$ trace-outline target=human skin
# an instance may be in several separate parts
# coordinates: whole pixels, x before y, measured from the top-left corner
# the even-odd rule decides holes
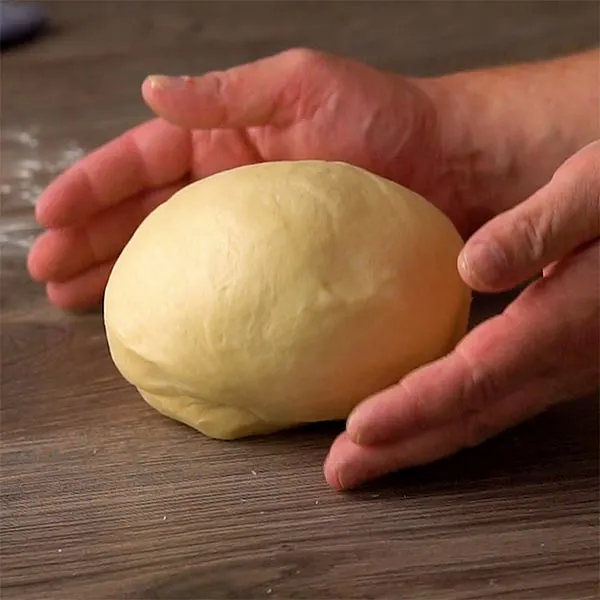
[[[150,76],[142,86],[143,97],[159,117],[125,133],[79,162],[50,185],[39,200],[35,214],[46,230],[33,247],[28,260],[31,276],[46,283],[49,301],[64,308],[85,308],[99,304],[112,265],[135,229],[149,212],[190,181],[229,168],[265,160],[314,158],[346,161],[383,175],[419,192],[445,212],[468,241],[459,260],[459,272],[475,291],[501,291],[525,282],[544,268],[544,277],[530,285],[504,313],[477,327],[447,356],[410,374],[397,385],[359,404],[347,422],[346,430],[334,443],[324,466],[328,483],[341,490],[397,469],[428,462],[477,443],[566,399],[593,390],[598,384],[598,239],[599,149],[593,141],[599,138],[599,53],[594,51],[552,61],[420,79],[382,72],[351,60],[306,50],[293,50],[254,63],[197,77]]]

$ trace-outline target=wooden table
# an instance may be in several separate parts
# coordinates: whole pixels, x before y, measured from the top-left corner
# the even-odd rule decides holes
[[[251,599],[264,598],[369,599],[581,599],[598,597],[598,401],[593,397],[568,404],[475,450],[431,466],[397,474],[352,494],[336,494],[323,483],[320,464],[339,426],[316,427],[263,439],[233,443],[212,441],[154,413],[118,375],[109,359],[100,315],[68,316],[48,306],[41,286],[27,280],[25,254],[36,232],[31,209],[40,188],[80,155],[147,117],[137,86],[147,72],[191,73],[231,65],[301,44],[356,56],[375,65],[412,74],[425,74],[567,52],[598,43],[599,21],[597,2],[450,3],[130,2],[46,2],[54,26],[46,36],[3,56],[2,91],[2,412],[2,598],[7,599]],[[479,319],[500,308],[504,298],[476,308]]]

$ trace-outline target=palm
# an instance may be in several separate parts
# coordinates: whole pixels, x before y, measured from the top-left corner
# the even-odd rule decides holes
[[[50,300],[64,307],[84,307],[94,305],[101,299],[112,265],[137,227],[150,212],[188,182],[234,167],[267,160],[329,159],[350,162],[396,180],[425,193],[447,207],[447,202],[425,186],[431,179],[431,165],[427,161],[433,142],[428,130],[432,117],[429,107],[405,81],[353,62],[316,55],[295,57],[292,52],[217,75],[220,83],[212,94],[199,95],[196,89],[182,90],[182,96],[144,86],[146,100],[163,119],[156,119],[131,130],[96,151],[57,179],[46,191],[38,203],[38,219],[51,230],[42,235],[30,253],[29,266],[33,276],[46,282]],[[268,60],[288,63],[266,69],[268,97],[261,101],[271,105],[269,110],[243,92],[230,101],[222,80],[227,76],[238,86],[255,84]],[[421,168],[416,168],[413,156],[419,156]]]

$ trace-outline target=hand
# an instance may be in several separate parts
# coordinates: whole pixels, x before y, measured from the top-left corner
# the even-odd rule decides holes
[[[573,156],[558,169],[551,181],[523,203],[488,222],[468,241],[458,262],[463,279],[477,291],[500,292],[527,281],[543,270],[543,277],[533,283],[500,315],[476,327],[449,355],[410,374],[398,384],[361,403],[347,421],[346,431],[335,441],[325,465],[326,479],[335,488],[351,488],[367,480],[402,468],[426,463],[478,444],[496,434],[545,410],[551,405],[598,389],[600,374],[600,268],[600,141],[596,141]]]
[[[161,118],[143,124],[94,152],[54,181],[39,199],[36,214],[41,225],[50,229],[38,239],[29,256],[29,271],[34,278],[47,282],[47,293],[52,303],[65,308],[87,308],[100,302],[112,265],[139,224],[147,214],[187,183],[222,170],[266,160],[297,159],[333,159],[353,163],[395,180],[426,194],[458,221],[461,213],[452,202],[449,187],[436,180],[435,171],[440,152],[436,146],[436,115],[432,103],[413,81],[384,73],[352,61],[306,50],[293,50],[251,64],[194,78],[150,77],[142,87],[145,100]]]

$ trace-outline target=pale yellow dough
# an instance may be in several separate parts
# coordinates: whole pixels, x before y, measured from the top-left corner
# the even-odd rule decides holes
[[[105,324],[111,355],[122,374],[155,409],[214,438],[229,439],[271,432],[309,422],[344,419],[360,400],[396,382],[412,370],[449,352],[466,331],[471,294],[458,275],[456,263],[463,241],[448,218],[420,196],[392,182],[345,163],[317,161],[267,162],[223,172],[187,186],[146,218],[124,250],[113,269],[105,295]]]

